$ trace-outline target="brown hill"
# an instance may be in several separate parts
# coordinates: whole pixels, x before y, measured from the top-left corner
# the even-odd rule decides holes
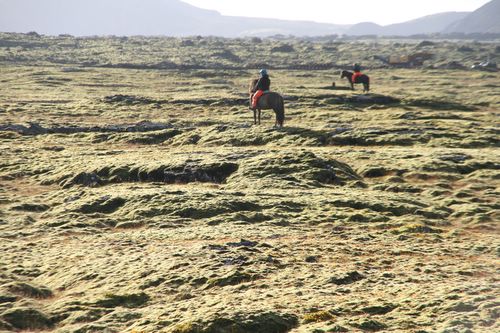
[[[448,33],[458,32],[463,33],[500,33],[500,0],[493,0],[491,1],[462,19],[450,25],[445,31]]]

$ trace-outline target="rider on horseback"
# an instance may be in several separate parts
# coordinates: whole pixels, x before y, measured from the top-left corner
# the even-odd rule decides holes
[[[271,82],[268,74],[266,69],[261,69],[260,72],[260,77],[253,90],[255,92],[252,97],[252,103],[251,107],[252,109],[256,109],[257,108],[257,104],[259,99],[265,92],[270,90],[270,86]]]
[[[357,63],[356,62],[353,66],[353,69],[354,73],[352,77],[352,83],[358,83],[357,80],[361,75],[362,77],[361,69],[361,65]]]

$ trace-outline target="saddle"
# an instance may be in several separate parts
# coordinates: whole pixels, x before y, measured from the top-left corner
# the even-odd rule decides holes
[[[359,83],[358,80],[363,74],[360,72],[355,72],[352,77],[352,82],[355,83]]]
[[[265,91],[258,91],[252,94],[251,99],[251,104],[252,108],[255,108],[257,105],[259,100],[265,95],[271,93],[271,91],[267,90]],[[258,93],[258,92],[262,92],[263,93]]]

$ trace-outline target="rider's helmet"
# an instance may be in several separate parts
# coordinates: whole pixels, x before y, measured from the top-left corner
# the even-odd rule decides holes
[[[267,70],[265,69],[261,69],[260,72],[259,72],[261,76],[266,76],[267,74]]]

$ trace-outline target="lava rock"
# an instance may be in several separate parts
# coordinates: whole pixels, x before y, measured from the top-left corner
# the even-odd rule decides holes
[[[44,314],[36,309],[24,307],[19,307],[6,310],[1,316],[3,320],[16,329],[25,330],[43,330],[51,327],[52,323],[50,319]]]
[[[365,277],[356,271],[353,271],[348,273],[330,278],[327,283],[332,283],[338,285],[345,285],[354,283],[361,280],[365,278]]]

